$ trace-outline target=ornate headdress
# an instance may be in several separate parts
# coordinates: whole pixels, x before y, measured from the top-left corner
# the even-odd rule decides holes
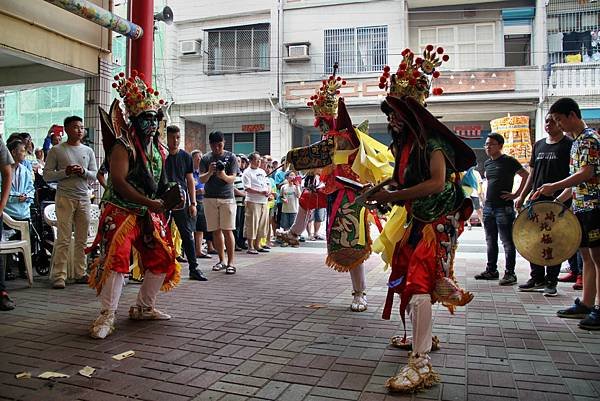
[[[445,62],[449,60],[449,56],[445,55],[442,46],[435,49],[433,45],[427,45],[423,53],[423,57],[415,57],[415,54],[409,49],[405,49],[402,53],[403,59],[398,69],[395,74],[390,74],[390,66],[385,66],[379,82],[379,88],[388,90],[388,96],[398,97],[409,96],[415,99],[420,103],[425,105],[425,99],[430,95],[430,89],[433,95],[442,95],[443,89],[438,87],[431,89],[432,80],[439,77],[440,73],[435,69]]]
[[[346,84],[346,81],[336,75],[338,67],[336,62],[333,67],[333,74],[326,80],[322,80],[322,85],[310,99],[307,105],[312,108],[316,118],[319,117],[333,118],[337,115],[338,101],[338,96],[340,93],[340,88]]]
[[[144,80],[144,74],[133,70],[129,78],[125,78],[125,74],[122,72],[114,76],[115,82],[111,86],[116,89],[123,100],[124,105],[129,117],[135,117],[144,112],[149,111],[157,111],[165,104],[165,100],[158,98],[159,92],[148,86]]]

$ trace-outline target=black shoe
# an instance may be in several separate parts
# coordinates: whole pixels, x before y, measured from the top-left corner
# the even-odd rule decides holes
[[[0,297],[0,311],[9,311],[14,309],[15,305],[13,301],[9,298],[7,293],[3,293]]]
[[[565,309],[560,310],[556,313],[558,317],[565,318],[585,319],[592,309],[581,303],[580,299],[576,298],[573,305]]]
[[[190,270],[189,277],[190,280],[205,281],[209,280],[207,278],[202,271],[198,268],[197,268],[193,270]]]
[[[179,256],[175,258],[177,259],[176,260],[181,263],[187,263],[187,259],[183,258],[185,257]]]
[[[483,272],[474,276],[475,280],[497,280],[499,277],[499,272],[497,271],[487,271],[487,270]]]
[[[207,253],[211,255],[218,255],[218,252],[215,250],[209,250]]]
[[[519,290],[525,292],[530,292],[543,290],[546,286],[545,281],[537,282],[533,279],[529,279],[525,284],[519,285]]]
[[[504,277],[499,281],[499,285],[504,286],[512,285],[513,284],[517,283],[517,278],[515,274],[513,273],[505,273]]]
[[[547,284],[544,289],[543,291],[543,295],[547,297],[556,297],[558,294],[557,289],[557,285],[555,284]]]
[[[600,305],[595,305],[590,312],[584,319],[579,322],[578,327],[582,329],[589,330],[600,330]]]

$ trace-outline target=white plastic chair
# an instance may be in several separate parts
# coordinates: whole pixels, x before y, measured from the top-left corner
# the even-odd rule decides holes
[[[12,254],[20,252],[23,254],[25,260],[25,264],[30,288],[33,284],[32,255],[29,228],[29,221],[18,221],[11,218],[5,211],[3,214],[3,222],[12,229],[20,232],[21,238],[20,240],[16,240],[0,241],[0,254]]]
[[[88,236],[86,246],[91,246],[95,238],[98,229],[100,214],[101,214],[99,206],[95,204],[91,204],[90,211],[90,222],[88,230]],[[57,237],[57,220],[55,204],[51,204],[46,206],[43,213],[45,222],[52,227],[55,241]],[[72,262],[74,246],[74,239],[72,236],[69,248],[69,259],[67,263],[67,279],[75,279]],[[54,253],[53,252],[51,260],[51,268],[52,270]],[[50,276],[52,279],[52,271],[50,271]]]

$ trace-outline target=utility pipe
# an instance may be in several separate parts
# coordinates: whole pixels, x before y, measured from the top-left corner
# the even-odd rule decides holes
[[[134,40],[143,37],[144,30],[139,25],[122,18],[103,8],[86,0],[43,0],[49,3],[111,30],[126,36]]]

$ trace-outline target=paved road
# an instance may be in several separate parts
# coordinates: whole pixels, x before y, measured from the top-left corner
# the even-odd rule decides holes
[[[174,317],[167,322],[135,322],[127,320],[127,311],[137,292],[136,284],[126,286],[118,313],[117,332],[104,341],[88,339],[86,330],[100,307],[93,291],[82,285],[72,285],[61,291],[49,289],[45,278],[37,278],[34,289],[15,289],[24,286],[24,281],[9,282],[18,309],[0,314],[0,400],[50,400],[117,401],[137,399],[150,401],[325,400],[522,400],[527,401],[598,400],[600,396],[600,334],[578,330],[575,322],[554,317],[555,310],[570,303],[575,294],[566,283],[559,286],[560,297],[546,299],[540,294],[517,293],[516,287],[499,287],[496,282],[480,282],[470,278],[485,265],[483,234],[479,228],[466,232],[456,261],[460,282],[477,295],[472,303],[452,317],[444,308],[435,308],[434,332],[442,339],[442,349],[431,356],[442,377],[443,383],[414,396],[387,395],[382,383],[407,361],[406,352],[389,347],[387,338],[402,331],[397,316],[391,321],[380,320],[386,277],[376,255],[367,261],[370,309],[363,314],[349,312],[350,276],[325,269],[323,242],[298,249],[280,248],[265,256],[240,255],[236,276],[208,271],[210,281],[203,283],[184,280],[176,290],[161,296],[159,306]],[[16,380],[14,375],[25,370],[36,376],[45,371],[64,372],[72,377],[50,381],[35,378]],[[521,282],[527,278],[528,265],[520,258],[517,271]],[[136,356],[116,362],[111,355],[134,349]],[[91,379],[76,374],[86,364],[97,369]],[[324,306],[311,309],[311,303]]]

